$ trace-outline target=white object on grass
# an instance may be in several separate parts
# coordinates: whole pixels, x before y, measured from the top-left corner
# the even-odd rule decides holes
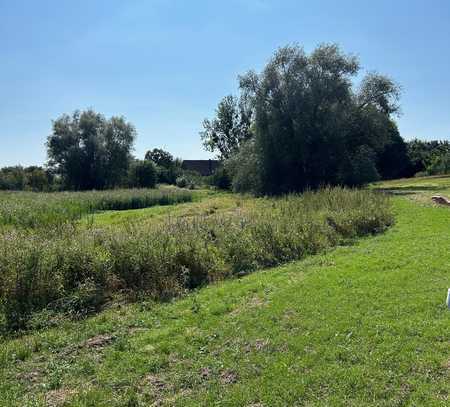
[[[450,287],[448,290],[446,303],[448,308],[450,309]]]

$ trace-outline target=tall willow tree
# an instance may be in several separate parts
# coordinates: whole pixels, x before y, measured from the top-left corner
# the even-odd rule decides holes
[[[317,187],[326,184],[359,185],[379,178],[378,157],[386,153],[386,148],[394,137],[398,143],[399,134],[395,123],[392,118],[398,111],[399,88],[393,81],[384,76],[373,73],[366,76],[356,90],[352,82],[360,69],[359,62],[354,56],[343,54],[337,45],[321,45],[308,55],[299,46],[290,46],[279,49],[260,74],[250,72],[240,78],[241,96],[249,102],[254,112],[254,121],[252,125],[255,135],[253,151],[257,154],[258,172],[260,179],[257,183],[261,193],[277,194]]]

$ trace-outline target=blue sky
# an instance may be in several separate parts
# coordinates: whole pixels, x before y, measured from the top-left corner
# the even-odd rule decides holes
[[[450,2],[446,0],[377,0],[307,0],[208,0],[38,0],[0,0],[0,166],[19,164],[43,164],[46,158],[45,141],[51,130],[51,120],[66,112],[91,107],[107,116],[124,115],[138,130],[135,154],[141,158],[148,148],[162,147],[183,158],[209,158],[209,154],[203,151],[198,135],[203,118],[212,116],[220,97],[237,91],[237,75],[251,69],[259,70],[277,47],[296,42],[309,51],[321,42],[338,42],[346,52],[358,55],[365,70],[375,70],[393,77],[403,87],[402,106],[403,114],[398,121],[403,138],[450,139]]]

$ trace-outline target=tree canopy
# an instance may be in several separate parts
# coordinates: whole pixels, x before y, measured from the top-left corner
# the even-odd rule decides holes
[[[205,119],[203,123],[204,130],[200,133],[205,149],[209,151],[218,153],[219,158],[224,159],[230,158],[231,155],[237,152],[241,144],[251,138],[252,134],[250,128],[252,116],[252,110],[243,97],[239,99],[229,94],[220,101],[216,110],[216,116],[213,120]]]
[[[277,194],[317,187],[326,184],[360,185],[377,179],[381,176],[389,176],[402,173],[391,165],[393,160],[407,160],[406,147],[400,136],[393,116],[399,112],[400,89],[390,78],[376,73],[368,73],[357,88],[353,82],[360,69],[358,58],[343,53],[336,44],[318,46],[310,55],[297,45],[280,48],[260,73],[251,71],[240,77],[240,98],[224,105],[219,104],[214,124],[228,123],[227,129],[233,128],[234,132],[219,131],[206,133],[211,137],[205,139],[220,150],[220,139],[235,147],[221,154],[226,159],[236,153],[243,141],[253,138],[252,154],[240,154],[238,162],[233,160],[234,175],[252,174],[254,188],[265,194]],[[238,100],[245,101],[251,119],[244,131],[240,132],[235,108]],[[225,106],[230,106],[226,111],[235,112],[234,119],[225,121],[220,114]],[[257,171],[251,169],[251,165],[258,165]],[[232,144],[227,142],[231,139],[240,142]],[[239,162],[243,168],[239,171]],[[247,181],[238,184],[247,185]],[[232,137],[224,136],[232,133]]]
[[[126,121],[123,117],[112,117],[108,120],[102,115],[91,110],[81,112],[77,111],[70,116],[66,114],[54,121],[52,134],[48,137],[47,146],[49,161],[49,167],[54,169],[62,178],[65,187],[78,190],[111,188],[120,184],[127,175],[133,145],[136,133],[134,126]]]
[[[173,165],[174,159],[172,155],[168,152],[162,149],[158,148],[154,148],[153,150],[149,150],[145,155],[145,159],[153,161],[156,165],[163,167],[167,169],[169,168]]]

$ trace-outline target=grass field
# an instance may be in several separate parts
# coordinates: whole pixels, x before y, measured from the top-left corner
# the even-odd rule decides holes
[[[72,192],[43,193],[0,191],[0,228],[41,228],[46,227],[53,228],[68,222],[75,222],[91,214],[95,214],[102,211],[110,211],[115,210],[119,211],[153,207],[153,206],[172,205],[179,203],[192,201],[196,198],[200,198],[203,194],[173,187],[162,187],[158,189],[134,189],[106,191]]]
[[[147,209],[132,214],[129,210],[124,216],[117,213],[88,216],[86,222],[68,222],[52,228],[44,227],[7,229],[0,236],[0,332],[21,330],[36,327],[36,313],[46,311],[52,315],[63,312],[78,318],[97,311],[110,296],[121,293],[133,298],[140,295],[159,300],[166,300],[205,284],[305,257],[369,234],[379,233],[391,225],[393,221],[389,201],[383,196],[374,192],[329,188],[317,192],[283,197],[258,199],[227,194],[214,194],[207,199],[179,206],[174,203],[171,207]],[[44,322],[39,319],[39,327]]]
[[[450,313],[444,304],[450,276],[450,209],[433,206],[425,195],[435,190],[419,188],[429,182],[444,194],[447,189],[445,178],[406,180],[415,183],[414,195],[392,197],[396,221],[395,225],[381,235],[363,238],[353,245],[342,247],[295,262],[203,288],[181,299],[164,304],[143,300],[130,304],[114,301],[102,313],[81,321],[61,320],[55,328],[45,328],[17,338],[5,339],[0,348],[0,406],[249,406],[445,406],[450,404]],[[407,184],[403,181],[380,184],[374,188],[402,187]]]

